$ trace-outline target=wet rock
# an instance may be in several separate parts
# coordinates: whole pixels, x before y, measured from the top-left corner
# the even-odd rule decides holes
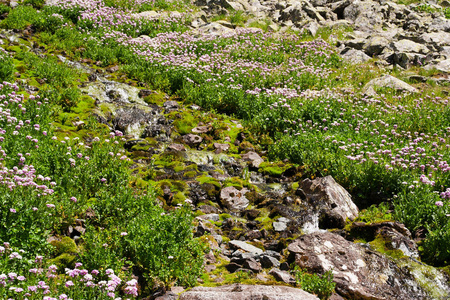
[[[263,237],[263,234],[258,230],[251,230],[247,232],[246,232],[244,237],[245,237],[246,240],[252,240],[259,239]]]
[[[327,271],[332,270],[337,292],[342,296],[349,299],[427,299],[425,291],[416,283],[411,273],[401,268],[384,256],[365,247],[349,242],[342,237],[328,232],[315,232],[301,237],[288,246],[289,256],[289,261],[294,262],[301,268],[305,268],[310,272],[322,274]]]
[[[229,268],[227,264],[227,270],[231,272],[231,273],[235,272],[240,269],[244,269],[252,271],[254,273],[259,273],[262,269],[260,263],[259,263],[252,257],[239,258],[233,257],[229,265]]]
[[[269,274],[273,276],[277,281],[281,281],[288,284],[295,284],[295,279],[286,271],[279,270],[278,268],[274,268],[270,270]]]
[[[315,206],[319,208],[320,220],[319,226],[322,228],[343,228],[347,218],[351,220],[355,219],[358,215],[358,209],[351,199],[351,195],[330,176],[328,176],[321,178],[317,178],[313,180],[306,179],[301,183],[301,187],[306,194],[309,201]]]
[[[300,289],[285,286],[249,285],[234,284],[232,285],[228,285],[216,287],[203,287],[201,286],[195,287],[188,291],[180,295],[180,300],[241,300],[245,299],[260,300],[318,300],[319,298]]]
[[[159,124],[151,124],[147,126],[146,126],[141,136],[142,136],[142,138],[153,137],[162,136],[160,135],[170,136],[171,130],[172,129],[168,126],[164,126]]]
[[[232,211],[240,211],[245,209],[249,204],[249,200],[245,197],[245,193],[249,192],[249,190],[245,188],[241,189],[243,190],[238,190],[238,189],[232,186],[224,188],[223,188],[220,193],[220,200],[223,205],[227,208]]]
[[[220,210],[217,208],[213,206],[209,205],[202,205],[198,207],[199,210],[206,214],[216,213],[220,213]]]
[[[366,93],[370,88],[379,87],[384,87],[391,88],[398,91],[414,93],[418,92],[418,90],[405,82],[390,75],[384,75],[384,76],[377,78],[373,79],[366,84],[362,90],[362,93]]]
[[[163,107],[167,113],[168,112],[173,111],[178,109],[179,107],[178,103],[175,101],[166,101],[165,103],[164,101]]]
[[[188,183],[189,187],[189,197],[193,202],[195,204],[203,202],[207,200],[208,199],[208,195],[207,193],[201,186],[198,182],[194,181]]]
[[[233,240],[229,242],[229,246],[234,249],[240,249],[247,252],[257,255],[261,255],[263,252],[264,251],[254,246],[243,241],[235,240]]]
[[[125,134],[133,134],[137,139],[140,135],[139,133],[139,129],[146,125],[148,121],[152,116],[151,114],[144,111],[136,107],[131,108],[127,108],[119,109],[116,113],[116,115],[112,121],[113,129],[121,131]]]
[[[192,134],[188,134],[183,136],[183,142],[190,146],[194,146],[200,144],[203,140],[204,139],[200,136]]]
[[[264,160],[255,152],[251,151],[242,155],[242,160],[249,163],[253,168],[259,168],[259,166]]]

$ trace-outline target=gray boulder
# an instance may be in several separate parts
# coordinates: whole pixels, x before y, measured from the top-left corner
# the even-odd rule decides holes
[[[351,50],[346,51],[342,56],[343,59],[348,62],[354,64],[358,64],[363,63],[371,59],[372,58],[363,52],[364,51],[353,49],[349,49]]]
[[[288,246],[289,256],[290,261],[294,261],[299,267],[304,268],[311,272],[322,274],[327,271],[332,271],[337,293],[348,299],[405,299],[429,299],[426,292],[416,283],[410,272],[399,267],[393,262],[381,254],[346,240],[341,236],[327,232],[316,232],[301,237]]]
[[[354,220],[358,215],[358,209],[351,199],[351,195],[330,176],[327,176],[322,178],[317,178],[313,180],[306,179],[301,183],[301,187],[307,197],[308,201],[318,208],[320,216],[319,217],[321,221],[321,227],[332,228],[344,228],[347,219]]]
[[[217,287],[204,287],[200,286],[196,287],[180,295],[180,300],[242,300],[246,299],[259,300],[318,300],[319,298],[300,289],[283,286],[272,286],[250,285],[232,284],[234,285],[229,285]]]
[[[431,69],[435,69],[441,72],[446,73],[450,73],[450,59],[446,59],[434,64],[430,64],[424,67],[428,70]]]
[[[418,90],[405,82],[390,75],[384,75],[384,76],[377,78],[373,79],[366,84],[362,90],[362,93],[366,93],[369,89],[373,89],[375,87],[384,87],[391,88],[395,90],[400,91],[414,93],[418,92]]]

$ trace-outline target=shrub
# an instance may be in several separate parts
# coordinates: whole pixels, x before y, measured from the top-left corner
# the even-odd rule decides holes
[[[9,56],[9,54],[5,52],[1,47],[0,50],[0,82],[7,81],[11,80],[13,75],[14,69],[13,59]]]
[[[152,279],[158,279],[168,285],[175,280],[178,284],[193,286],[196,282],[197,277],[201,274],[203,261],[203,253],[201,245],[198,239],[194,239],[191,226],[193,218],[189,205],[186,205],[166,214],[163,209],[157,206],[153,207],[151,212],[147,214],[143,214],[131,221],[128,226],[128,234],[126,239],[130,250],[137,264],[140,264]]]
[[[10,11],[7,18],[0,23],[0,27],[8,29],[23,29],[32,24],[38,17],[38,13],[33,7],[29,6],[18,6],[18,7]]]

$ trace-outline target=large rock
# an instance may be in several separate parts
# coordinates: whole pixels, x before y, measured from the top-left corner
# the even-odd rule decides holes
[[[364,51],[354,49],[350,49],[342,55],[342,58],[347,61],[353,64],[358,64],[363,63],[371,59],[372,58],[363,52]]]
[[[343,187],[336,183],[332,176],[325,176],[327,177],[317,178],[313,180],[306,179],[301,183],[301,187],[310,202],[319,209],[319,217],[321,222],[320,226],[327,228],[343,228],[347,219],[354,220],[358,215],[358,209],[351,199],[351,196]]]
[[[450,59],[445,59],[447,60],[443,60],[435,64],[430,64],[426,66],[425,65],[425,69],[435,69],[441,72],[446,73],[450,73]]]
[[[372,56],[381,54],[384,49],[389,45],[389,39],[383,36],[374,36],[367,40],[368,41],[364,44],[363,48],[367,55]]]
[[[378,2],[370,1],[353,1],[353,3],[345,8],[343,12],[343,15],[345,19],[353,21],[357,29],[370,32],[380,29],[382,22],[383,24],[384,18],[383,14],[381,11],[381,7]]]
[[[125,134],[129,134],[134,136],[135,138],[139,138],[145,126],[152,117],[151,113],[146,112],[138,108],[135,107],[131,108],[125,108],[117,110],[116,115],[112,121],[114,131],[115,130],[119,130]]]
[[[245,299],[252,300],[318,300],[319,298],[300,289],[283,286],[271,286],[249,285],[232,284],[234,285],[229,285],[217,287],[196,287],[180,295],[180,300],[247,300]]]
[[[437,32],[425,33],[421,35],[417,38],[416,42],[420,43],[427,44],[435,48],[435,50],[439,50],[444,46],[449,46],[450,44],[450,33],[448,32],[439,31]]]
[[[236,188],[232,186],[224,188],[223,188],[220,193],[220,199],[222,204],[227,208],[232,211],[240,211],[245,209],[249,204],[249,200],[245,197],[245,193],[249,192],[249,190],[245,188],[239,190]]]
[[[374,300],[397,299],[407,300],[411,299],[429,299],[425,291],[416,283],[414,278],[409,271],[399,267],[393,262],[381,254],[346,240],[341,236],[327,232],[317,232],[302,236],[288,246],[289,260],[294,261],[299,267],[304,268],[311,272],[322,274],[327,271],[332,271],[337,292],[342,296],[348,299],[370,299]]]
[[[422,44],[417,43],[407,39],[401,39],[403,40],[396,41],[391,44],[392,49],[396,52],[413,53],[428,54],[429,50],[427,47]]]
[[[417,89],[406,83],[405,82],[390,75],[384,75],[384,76],[377,78],[373,79],[367,83],[364,87],[362,91],[362,93],[366,93],[370,88],[378,87],[385,88],[391,88],[400,91],[414,93],[418,92]]]

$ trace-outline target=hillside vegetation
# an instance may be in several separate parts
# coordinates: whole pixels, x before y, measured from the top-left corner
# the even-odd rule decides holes
[[[197,8],[188,3],[145,0],[78,0],[54,1],[45,6],[42,0],[25,0],[14,8],[0,3],[1,22],[0,84],[0,242],[0,274],[0,295],[13,299],[42,299],[43,293],[55,297],[64,294],[71,299],[103,299],[138,296],[138,283],[132,274],[141,274],[139,295],[148,295],[155,286],[195,285],[202,272],[203,255],[208,250],[203,238],[194,238],[192,206],[182,196],[177,207],[161,204],[162,187],[154,183],[155,176],[136,172],[136,165],[124,147],[128,140],[120,130],[112,131],[91,113],[96,101],[80,92],[79,85],[89,80],[87,74],[64,63],[58,55],[101,71],[113,68],[113,79],[166,93],[173,99],[197,105],[206,110],[238,118],[258,143],[257,147],[272,161],[287,161],[298,166],[303,178],[315,178],[330,175],[349,191],[358,207],[373,212],[380,203],[385,217],[401,222],[412,232],[425,231],[426,235],[419,248],[422,262],[442,268],[450,264],[450,109],[446,89],[432,84],[423,84],[419,93],[401,92],[386,88],[376,88],[373,95],[364,94],[361,87],[384,72],[371,61],[360,65],[352,65],[342,60],[333,43],[325,40],[329,36],[352,31],[346,27],[321,31],[316,39],[304,32],[272,32],[265,26],[241,27],[222,35],[213,35],[192,30],[188,25]],[[85,232],[81,242],[68,238],[67,232],[81,226]],[[153,17],[140,14],[149,10],[166,12]],[[7,39],[15,32],[23,32],[20,40]],[[241,14],[233,14],[231,22],[240,23]],[[401,78],[401,71],[393,69],[391,73]],[[415,73],[425,73],[421,68],[412,68]]]

